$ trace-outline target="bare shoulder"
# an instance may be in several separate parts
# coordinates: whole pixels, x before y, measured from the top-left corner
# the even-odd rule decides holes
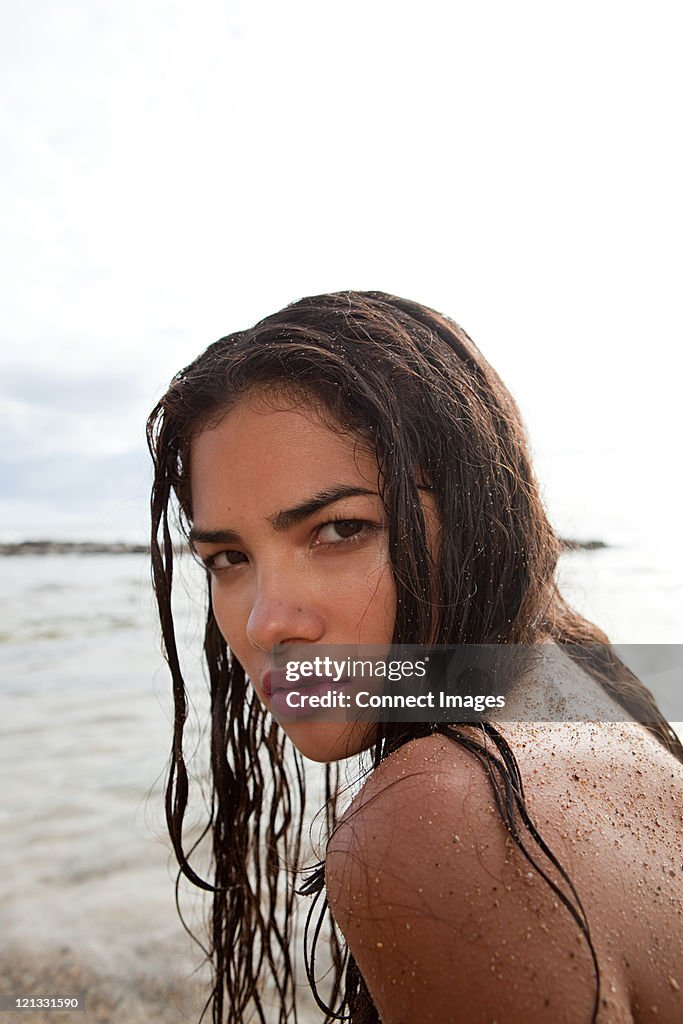
[[[502,821],[486,771],[474,755],[456,742],[437,735],[408,743],[375,770],[331,837],[327,850],[326,871],[330,905],[385,1024],[427,1024],[457,1019],[457,1008],[467,1004],[467,1020],[473,1023],[494,1021],[519,1022],[590,1020],[594,988],[590,956],[576,924],[512,841]]]

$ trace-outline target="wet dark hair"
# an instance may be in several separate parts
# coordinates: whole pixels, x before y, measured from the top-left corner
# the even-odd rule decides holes
[[[379,292],[341,292],[302,299],[247,330],[223,337],[175,377],[148,420],[148,437],[155,469],[152,497],[152,567],[165,651],[172,675],[175,710],[173,745],[166,797],[167,824],[182,874],[213,894],[210,955],[215,969],[210,1003],[215,1024],[277,1019],[266,1015],[263,978],[270,976],[279,1004],[279,1023],[297,1018],[291,944],[295,892],[284,876],[299,864],[305,794],[303,763],[296,751],[285,756],[285,736],[255,696],[238,661],[230,655],[213,615],[209,590],[204,648],[211,690],[211,807],[207,826],[213,842],[213,881],[207,882],[194,871],[182,838],[190,785],[182,744],[188,704],[171,609],[174,552],[171,525],[175,497],[180,528],[187,538],[192,522],[190,447],[194,438],[249,393],[283,393],[311,400],[330,421],[359,436],[376,451],[389,530],[389,549],[397,597],[395,643],[533,644],[544,638],[556,641],[636,720],[645,724],[667,749],[683,762],[683,748],[645,687],[618,659],[603,632],[568,607],[554,580],[561,545],[544,513],[519,413],[508,391],[465,332],[451,320],[422,305]],[[600,973],[588,923],[578,895],[529,818],[515,755],[493,723],[483,722],[475,728],[442,723],[382,724],[373,753],[373,766],[410,739],[438,731],[473,752],[487,771],[500,814],[517,847],[554,889],[588,941],[597,980],[593,1020],[597,1015]],[[331,925],[333,976],[327,1020],[347,1014],[355,1024],[380,1021],[359,971]],[[429,552],[419,486],[430,487],[441,524],[438,552]],[[337,820],[338,766],[325,767],[328,828]],[[323,896],[323,864],[302,891]],[[542,865],[554,864],[566,886],[559,888]]]

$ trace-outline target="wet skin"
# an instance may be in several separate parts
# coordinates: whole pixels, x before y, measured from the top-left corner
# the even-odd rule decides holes
[[[596,984],[585,938],[557,897],[511,841],[495,805],[487,776],[469,752],[442,736],[411,741],[384,761],[368,780],[327,845],[326,876],[329,904],[366,982],[384,1024],[589,1024]],[[601,970],[602,983],[598,1024],[678,1024],[683,1018],[683,767],[636,723],[510,723],[502,728],[516,753],[525,785],[528,806],[542,836],[567,870],[586,910]],[[547,860],[527,841],[538,862],[558,880]]]

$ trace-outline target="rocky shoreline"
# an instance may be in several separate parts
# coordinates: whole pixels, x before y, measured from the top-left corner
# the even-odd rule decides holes
[[[601,540],[588,540],[584,541],[566,538],[560,538],[560,543],[563,551],[576,551],[574,550],[591,551],[605,549],[612,546]]]
[[[56,555],[108,555],[131,554],[149,554],[149,546],[145,544],[137,544],[122,542],[109,543],[105,542],[89,541],[26,540],[20,542],[0,543],[0,556]],[[580,540],[561,538],[560,543],[564,551],[592,551],[608,548],[608,544],[601,540]]]
[[[45,540],[29,540],[20,542],[0,544],[0,555],[9,556],[64,554],[88,555],[97,554],[149,554],[149,546],[145,544],[136,544],[121,542],[108,543],[104,542],[80,542]]]

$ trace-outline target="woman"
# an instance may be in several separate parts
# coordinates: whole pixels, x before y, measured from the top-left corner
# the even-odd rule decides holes
[[[287,754],[286,736],[301,755],[326,764],[329,839],[325,861],[302,890],[319,895],[323,885],[347,948],[331,930],[333,981],[325,1018],[385,1022],[602,1022],[683,1020],[681,812],[683,749],[647,691],[614,655],[603,632],[568,608],[553,579],[560,546],[543,512],[516,404],[463,330],[429,308],[381,293],[346,292],[303,299],[246,331],[221,339],[176,377],[150,417],[148,431],[156,468],[152,501],[154,578],[177,712],[166,811],[181,872],[213,894],[211,954],[216,972],[211,1001],[214,1021],[286,1021],[295,1017],[291,922],[296,900],[290,874],[299,864],[304,781],[302,761]],[[273,653],[300,646],[393,644],[525,645],[537,654],[507,696],[508,721],[342,722],[307,713],[274,717]],[[211,688],[212,837],[215,874],[211,884],[197,876],[181,838],[189,786],[183,751],[186,698],[171,609],[173,550],[168,508],[175,494],[184,532],[207,571],[209,601],[205,645]],[[338,762],[365,750],[372,754],[372,770],[349,808],[337,815]],[[534,722],[552,716],[558,693],[599,724]],[[275,1009],[264,987],[270,976],[279,1000]]]

